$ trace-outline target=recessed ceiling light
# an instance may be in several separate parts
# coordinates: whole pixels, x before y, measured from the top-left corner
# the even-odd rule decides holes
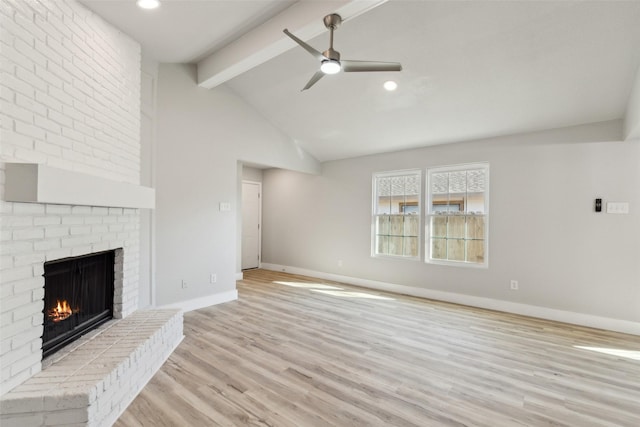
[[[158,0],[137,0],[137,4],[140,8],[147,9],[154,9],[160,6],[160,1]]]
[[[396,82],[394,81],[386,81],[383,85],[384,89],[388,91],[392,91],[396,90],[398,86]]]

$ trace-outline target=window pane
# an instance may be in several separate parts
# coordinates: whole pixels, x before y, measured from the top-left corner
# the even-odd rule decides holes
[[[446,252],[446,239],[433,238],[435,239],[431,239],[431,258],[436,259],[447,259]]]
[[[419,195],[406,195],[405,198],[405,203],[417,206],[419,203]]]
[[[401,214],[403,206],[404,206],[405,200],[404,196],[392,196],[391,199],[391,208],[390,213],[393,214]]]
[[[376,236],[376,254],[384,254],[388,253],[388,237],[386,236]]]
[[[404,240],[404,255],[406,256],[417,257],[418,255],[418,238],[416,237],[405,237]]]
[[[449,180],[448,193],[466,193],[467,189],[467,182],[466,171],[460,171],[454,172],[449,173]]]
[[[374,254],[392,255],[406,257],[418,257],[420,251],[418,246],[422,223],[421,218],[420,198],[421,192],[421,173],[417,171],[402,171],[397,173],[383,173],[378,176],[374,175],[374,214],[373,218],[374,232]]]
[[[403,216],[397,215],[395,215],[390,217],[390,229],[389,234],[393,236],[401,236],[403,235],[404,227],[404,220]]]
[[[467,248],[467,261],[477,263],[484,263],[484,241],[480,240],[466,240]]]
[[[468,213],[483,214],[485,213],[485,193],[467,193],[467,206],[466,210]]]
[[[419,195],[408,195],[404,197],[404,201],[401,205],[400,213],[411,215],[420,215],[419,202]]]
[[[448,216],[447,238],[465,238],[465,216],[460,215],[458,216]]]
[[[467,173],[467,192],[485,192],[485,183],[486,175],[484,170],[468,170]]]
[[[391,194],[390,187],[391,183],[389,177],[378,177],[376,180],[377,191],[377,195],[380,196],[390,196]]]
[[[405,177],[403,176],[395,176],[389,178],[391,187],[391,193],[389,193],[393,196],[404,196],[405,192]]]
[[[438,215],[440,216],[435,216],[431,218],[431,233],[432,237],[447,237],[447,217],[443,215]]]
[[[405,176],[405,189],[404,194],[408,196],[415,196],[416,200],[420,193],[420,175],[418,174],[411,175]]]
[[[447,259],[457,261],[465,261],[465,240],[461,239],[447,239]]]
[[[419,236],[419,217],[414,215],[415,216],[404,216],[404,236]]]
[[[389,244],[388,254],[391,255],[403,255],[403,237],[396,236],[392,236],[388,238]]]
[[[450,212],[461,212],[459,213],[465,212],[466,206],[466,193],[450,193],[449,196],[449,204],[448,202],[449,207],[447,210]]]
[[[435,195],[442,194],[447,194],[449,186],[448,179],[448,173],[433,173],[430,178],[431,188],[431,193]]]
[[[441,212],[445,212],[449,210],[449,199],[448,194],[442,194],[438,195],[432,195],[432,201],[431,212],[434,213]]]
[[[378,202],[376,212],[378,214],[387,214],[391,213],[391,198],[388,196],[381,196],[378,198]]]
[[[467,216],[467,239],[484,239],[484,226],[485,218],[482,216]]]
[[[382,178],[376,178],[376,198],[377,202],[376,213],[381,214],[391,213],[391,201],[390,194],[391,196],[390,185],[390,178],[386,177]]]
[[[389,228],[390,216],[386,215],[376,216],[376,234],[380,234],[385,235],[389,234]]]
[[[426,260],[433,259],[484,264],[486,260],[486,228],[488,213],[487,209],[489,184],[488,165],[480,164],[473,164],[451,167],[436,168],[428,170],[429,184],[427,199],[431,204],[427,208],[427,213],[431,214],[428,233],[430,237],[429,252]]]

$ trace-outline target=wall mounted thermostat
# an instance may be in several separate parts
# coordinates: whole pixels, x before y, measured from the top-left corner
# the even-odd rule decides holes
[[[595,201],[595,212],[601,212],[602,210],[602,199],[600,198],[596,198]]]

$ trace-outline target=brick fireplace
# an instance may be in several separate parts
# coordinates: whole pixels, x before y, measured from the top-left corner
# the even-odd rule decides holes
[[[12,203],[3,201],[2,232],[3,269],[1,275],[1,285],[3,290],[2,307],[2,340],[4,348],[9,348],[2,356],[3,392],[15,387],[39,371],[41,367],[44,299],[44,263],[63,258],[122,248],[122,281],[114,292],[114,318],[126,317],[137,309],[138,243],[138,230],[139,214],[136,209],[110,208],[81,206],[47,205],[31,203]]]
[[[47,416],[37,411],[60,410],[56,399],[47,410],[47,401],[37,395],[7,403],[6,397],[29,381],[33,383],[44,377],[42,350],[44,296],[44,264],[55,260],[115,250],[118,258],[113,299],[113,315],[116,320],[105,329],[130,334],[131,324],[157,324],[157,330],[165,330],[154,313],[138,313],[138,280],[140,260],[140,210],[127,204],[100,203],[100,188],[94,188],[98,198],[86,203],[70,203],[65,196],[58,200],[19,202],[7,197],[8,163],[28,163],[42,165],[54,170],[74,172],[80,181],[92,182],[92,177],[113,183],[114,188],[125,184],[135,187],[140,183],[140,71],[141,53],[139,44],[73,0],[7,0],[0,9],[0,24],[3,28],[0,88],[2,144],[0,154],[0,208],[1,230],[0,283],[1,371],[0,394],[3,398],[3,409],[19,411],[24,415],[33,407],[35,425],[47,425]],[[142,362],[145,352],[134,346],[132,356],[123,361],[111,360],[110,368],[122,370],[123,363],[130,367],[145,365],[145,377],[135,384],[136,391],[127,390],[126,398],[120,397],[110,413],[111,418],[138,392],[153,369],[157,369],[164,359]],[[149,340],[162,341],[164,358],[181,337],[181,320],[173,320],[175,312],[158,316],[176,325],[171,333],[163,333],[163,339],[156,338],[156,329],[149,329],[149,338],[128,339],[147,349]],[[110,371],[84,385],[79,399],[91,406],[96,402],[96,395],[109,395],[106,386]],[[85,358],[80,365],[91,371],[91,360]],[[80,343],[87,349],[98,342],[93,340]],[[120,339],[111,337],[110,346],[117,346]],[[90,411],[107,411],[97,405]],[[74,415],[76,422],[88,423]],[[64,375],[73,375],[74,370],[70,370]]]

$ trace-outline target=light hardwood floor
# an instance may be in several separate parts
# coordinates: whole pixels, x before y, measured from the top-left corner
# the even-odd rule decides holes
[[[592,329],[364,289],[300,276],[256,270],[245,272],[245,280],[238,282],[239,300],[184,314],[185,339],[118,421],[116,426],[442,426],[640,426],[640,359],[640,337]],[[606,354],[604,349],[621,350],[621,356]]]

